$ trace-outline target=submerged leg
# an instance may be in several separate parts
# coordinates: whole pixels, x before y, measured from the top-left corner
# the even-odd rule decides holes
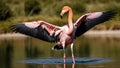
[[[64,48],[64,54],[63,59],[64,57],[64,63],[66,63],[66,53]]]
[[[75,65],[75,61],[73,49],[73,44],[72,42],[71,47],[72,59],[72,60]]]
[[[64,54],[63,53],[64,63],[66,63],[66,55],[65,46],[65,42],[62,42],[62,43]]]

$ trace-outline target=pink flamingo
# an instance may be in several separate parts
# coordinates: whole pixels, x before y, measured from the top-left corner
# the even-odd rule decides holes
[[[62,16],[64,16],[65,13],[68,13],[68,24],[63,26],[62,27],[53,25],[41,20],[39,21],[27,22],[16,24],[11,26],[11,28],[13,31],[21,33],[27,35],[40,39],[47,42],[52,42],[50,43],[54,42],[55,43],[56,41],[56,45],[51,49],[57,50],[61,50],[61,48],[64,52],[63,59],[64,57],[64,64],[66,61],[66,55],[65,50],[68,45],[71,45],[72,60],[74,64],[75,62],[73,50],[73,46],[74,40],[75,38],[80,36],[90,29],[91,28],[98,24],[102,23],[110,19],[114,16],[115,16],[116,13],[112,11],[96,12],[88,13],[83,15],[73,24],[72,18],[73,16],[72,9],[68,6],[64,6],[60,14]]]

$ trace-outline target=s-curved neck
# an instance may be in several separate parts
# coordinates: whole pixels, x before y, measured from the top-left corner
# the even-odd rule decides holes
[[[73,13],[71,8],[69,8],[68,15],[68,25],[69,27],[68,34],[71,34],[73,31],[73,20],[72,22]]]

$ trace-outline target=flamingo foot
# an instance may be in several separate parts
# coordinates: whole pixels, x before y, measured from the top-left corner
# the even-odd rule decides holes
[[[63,57],[64,59],[64,63],[66,63],[66,55],[65,53]]]
[[[72,54],[72,59],[74,65],[75,63],[75,61],[74,54]]]

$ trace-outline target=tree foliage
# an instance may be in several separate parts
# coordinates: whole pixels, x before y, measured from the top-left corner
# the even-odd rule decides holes
[[[9,7],[1,0],[0,3],[0,20],[5,20],[11,17],[12,15],[12,13]]]
[[[26,2],[25,0],[24,6],[25,4],[24,11],[25,9],[25,14],[31,16],[36,14],[40,14],[39,13],[41,10],[41,6],[40,8],[39,2],[38,2],[35,0],[27,0]]]

